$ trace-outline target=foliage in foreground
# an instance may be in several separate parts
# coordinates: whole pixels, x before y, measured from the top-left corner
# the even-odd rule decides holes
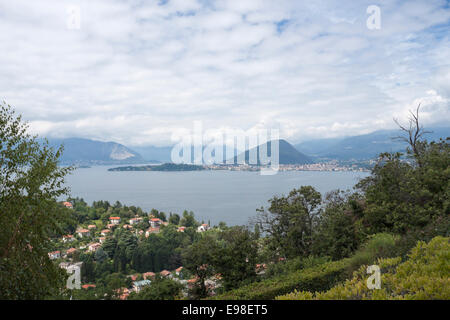
[[[68,193],[64,185],[64,177],[72,169],[58,167],[58,161],[63,149],[55,150],[49,147],[47,143],[39,144],[35,138],[27,133],[29,127],[22,120],[20,116],[16,116],[9,105],[0,105],[0,214],[0,299],[41,299],[55,293],[64,282],[65,273],[51,262],[47,254],[50,246],[50,238],[61,231],[61,225],[68,219],[67,210],[60,206],[55,199]]]
[[[331,288],[338,283],[344,281],[350,277],[353,271],[357,269],[363,263],[372,264],[380,257],[387,257],[392,256],[395,251],[396,241],[396,237],[385,233],[372,236],[351,258],[346,258],[338,261],[328,262],[274,277],[229,291],[215,297],[215,299],[243,299],[247,300],[268,299],[273,299],[277,296],[289,293],[295,290],[302,291],[323,291]]]
[[[405,262],[401,263],[401,258],[379,259],[378,264],[381,269],[381,289],[377,290],[369,290],[366,283],[368,276],[366,272],[366,266],[362,266],[354,275],[352,279],[340,284],[325,292],[293,291],[295,292],[276,298],[280,300],[307,300],[314,299],[318,300],[345,299],[393,300],[408,299],[428,300],[433,299],[450,299],[450,238],[440,237],[435,238],[428,243],[420,241],[408,256],[410,258]]]

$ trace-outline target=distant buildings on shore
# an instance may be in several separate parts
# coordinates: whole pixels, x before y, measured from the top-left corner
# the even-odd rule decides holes
[[[364,172],[369,171],[368,169],[356,164],[344,165],[340,164],[336,161],[327,162],[308,164],[280,164],[278,171],[343,171]],[[258,171],[263,167],[244,164],[229,164],[215,164],[211,165],[205,165],[204,167],[209,170],[217,170],[240,171]]]

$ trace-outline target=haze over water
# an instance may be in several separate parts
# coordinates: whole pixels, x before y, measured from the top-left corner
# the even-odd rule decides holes
[[[268,205],[267,201],[275,195],[287,194],[291,189],[306,185],[311,185],[324,195],[327,192],[336,189],[351,189],[361,178],[366,177],[369,173],[361,172],[330,172],[296,171],[281,172],[272,176],[263,176],[256,172],[234,171],[208,171],[162,172],[153,171],[139,172],[107,172],[108,166],[94,166],[96,167],[78,169],[66,179],[67,186],[70,186],[72,197],[80,197],[90,204],[94,201],[101,200],[107,200],[113,203],[117,200],[128,206],[135,205],[149,212],[152,208],[162,211],[181,214],[184,210],[193,211],[197,220],[210,221],[212,225],[223,221],[230,225],[240,225],[247,224],[250,217],[255,216],[257,208]]]

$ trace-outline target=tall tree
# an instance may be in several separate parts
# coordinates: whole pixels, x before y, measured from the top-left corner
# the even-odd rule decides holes
[[[321,194],[315,190],[312,186],[302,186],[298,189],[293,189],[288,196],[276,197],[269,200],[270,205],[267,211],[263,209],[258,209],[258,214],[254,223],[259,225],[261,231],[267,234],[271,239],[270,244],[273,250],[279,254],[291,257],[310,255],[314,239],[313,234],[316,227],[321,210]]]
[[[22,121],[21,116],[17,116],[11,107],[3,103],[0,109],[0,226],[0,299],[41,299],[56,292],[64,281],[64,273],[48,259],[48,251],[50,247],[49,238],[62,232],[61,225],[67,218],[67,211],[55,200],[68,193],[64,185],[64,177],[73,169],[69,167],[59,167],[59,159],[63,151],[62,147],[56,150],[48,146],[47,142],[39,143],[36,136],[31,136],[28,132],[28,125]]]

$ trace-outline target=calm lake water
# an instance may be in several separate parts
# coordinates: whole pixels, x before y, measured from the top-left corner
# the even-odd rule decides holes
[[[113,203],[117,200],[128,206],[134,205],[148,211],[154,208],[167,213],[172,212],[180,214],[185,210],[194,212],[197,220],[210,221],[213,225],[223,221],[230,225],[238,225],[247,224],[250,217],[255,216],[257,208],[268,205],[268,200],[275,195],[287,194],[291,189],[306,185],[312,185],[323,194],[334,189],[350,189],[362,178],[369,174],[362,172],[313,172],[297,171],[281,172],[272,176],[262,176],[257,172],[225,171],[157,172],[107,172],[108,166],[94,166],[96,167],[78,169],[66,179],[67,186],[70,186],[72,197],[81,197],[90,204],[97,200],[107,200]]]

